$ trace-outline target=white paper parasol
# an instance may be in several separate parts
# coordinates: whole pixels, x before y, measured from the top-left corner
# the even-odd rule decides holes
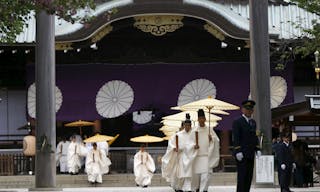
[[[239,108],[238,106],[213,98],[209,96],[208,98],[196,101],[180,106],[182,110],[183,109],[186,110],[198,108],[199,109],[208,109],[210,113],[211,111],[211,110],[215,109],[222,110],[238,110]]]
[[[35,83],[34,83],[30,85],[28,89],[27,103],[28,109],[28,113],[30,117],[35,118],[36,114],[36,88]],[[55,89],[55,93],[56,101],[55,105],[56,109],[56,112],[58,112],[62,104],[63,99],[62,94],[59,88],[56,85]]]
[[[216,88],[214,84],[210,81],[206,79],[197,79],[190,82],[184,86],[179,95],[177,105],[179,106],[195,101],[206,98],[211,95],[214,99],[216,95]]]
[[[181,125],[181,121],[171,120],[162,120],[161,122],[164,126],[175,127],[180,127]],[[211,127],[215,127],[219,124],[215,121],[211,121],[209,125],[207,125]],[[198,122],[195,122],[194,120],[193,125],[194,126],[198,126]]]
[[[199,100],[194,102],[192,102],[182,106],[180,106],[182,109],[187,110],[189,109],[194,110],[195,108],[202,109],[207,109],[209,114],[211,113],[211,110],[216,110],[214,109],[221,110],[235,110],[239,109],[239,107],[235,105],[229,103],[216,99],[215,99],[210,96],[208,98]],[[209,116],[208,122],[209,121],[208,126],[211,127],[211,126],[215,127],[217,125],[211,125],[211,122],[210,117],[212,116]]]
[[[180,107],[182,106],[177,106],[169,108],[173,110],[188,111],[198,111],[199,108],[191,108],[187,110],[182,108]],[[229,113],[222,110],[218,110],[212,109],[211,108],[210,113],[214,114],[229,115]],[[208,113],[209,111],[208,109],[204,109],[204,111]]]
[[[152,111],[137,111],[133,112],[133,121],[138,124],[144,124],[150,122],[152,119]]]
[[[166,136],[170,137],[176,133],[176,131],[163,131],[163,132]]]
[[[159,130],[163,132],[174,132],[179,131],[180,127],[178,127],[163,125],[165,126],[162,126]]]
[[[112,118],[117,117],[121,115],[127,111],[131,106],[133,102],[134,98],[134,94],[132,88],[125,82],[118,80],[114,80],[108,82],[100,88],[99,92],[97,93],[96,100],[96,108],[98,113],[102,116],[106,118]]]
[[[197,111],[185,111],[175,114],[163,117],[162,119],[167,120],[172,120],[183,121],[187,118],[186,117],[187,112],[190,116],[190,120],[193,121],[198,121],[198,115]],[[222,118],[218,116],[211,114],[210,115],[210,119],[209,117],[209,113],[205,113],[206,119],[207,119],[211,121],[215,121],[213,122],[217,121],[222,120]]]

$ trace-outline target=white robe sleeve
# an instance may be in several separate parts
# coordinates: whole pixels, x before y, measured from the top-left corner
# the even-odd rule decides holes
[[[138,168],[141,163],[141,155],[140,151],[138,152],[134,155],[134,168],[133,166],[134,170],[132,171],[134,171],[134,175],[137,177],[139,174],[139,172]]]
[[[155,171],[155,165],[154,161],[152,157],[148,152],[147,155],[147,159],[146,166],[148,170],[152,173],[156,172]]]
[[[103,174],[107,174],[109,171],[109,166],[111,165],[111,161],[110,160],[107,156],[104,150],[100,150],[101,157],[100,159],[100,163],[99,161],[101,168],[102,175]]]
[[[162,177],[166,179],[167,182],[170,182],[171,178],[174,178],[171,176],[176,175],[177,168],[176,170],[176,168],[178,157],[178,153],[174,151],[175,145],[175,135],[173,135],[168,142],[168,146],[165,154],[162,158],[161,160],[162,162],[161,167],[162,173]]]
[[[58,167],[60,163],[60,159],[62,155],[61,149],[62,145],[62,144],[60,141],[57,146],[56,153],[56,166]]]
[[[80,145],[79,143],[79,155],[82,157],[86,157],[88,153],[88,149],[87,149],[85,144],[81,143]]]
[[[218,166],[219,165],[220,157],[220,141],[218,137],[215,132],[216,131],[210,130],[210,132],[212,136],[212,140],[209,145],[209,151],[208,155],[209,161],[209,165],[208,163],[209,168],[214,168]]]
[[[182,166],[183,164],[183,171],[180,175],[180,177],[192,177],[193,166],[193,162],[197,155],[198,150],[194,150],[195,142],[194,140],[188,140],[187,142],[186,140],[184,147],[183,145],[182,152],[180,153],[181,157],[180,159]]]
[[[91,154],[93,154],[92,151],[89,151],[87,154],[86,158],[85,167],[85,172],[89,174],[92,172],[93,155]]]

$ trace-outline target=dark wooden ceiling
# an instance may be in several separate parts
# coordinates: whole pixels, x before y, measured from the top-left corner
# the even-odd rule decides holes
[[[247,44],[242,40],[238,40],[227,37],[224,41],[229,45],[225,48],[221,48],[221,41],[203,29],[205,22],[194,18],[185,17],[183,20],[184,26],[174,32],[161,36],[154,36],[149,33],[146,33],[132,26],[134,22],[133,18],[128,18],[112,23],[113,31],[97,43],[98,49],[96,50],[90,48],[91,42],[88,40],[72,44],[74,49],[67,52],[61,51],[56,51],[56,64],[98,63],[124,64],[145,63],[193,63],[216,62],[249,62],[250,58],[250,50],[244,46]],[[6,46],[0,47],[0,50],[5,50],[0,55],[0,87],[23,87],[25,82],[25,64],[34,62],[34,46],[21,46]],[[295,58],[294,65],[294,85],[311,85],[315,82],[315,78],[310,58],[303,59]],[[278,58],[271,58],[271,66],[276,59]],[[79,53],[76,48],[82,48]],[[25,50],[31,50],[27,54]],[[11,52],[17,49],[16,53]],[[242,48],[239,51],[238,47]]]

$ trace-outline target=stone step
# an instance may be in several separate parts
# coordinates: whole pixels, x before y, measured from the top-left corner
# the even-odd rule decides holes
[[[97,186],[102,187],[135,187],[135,178],[133,174],[109,174],[103,176],[103,184],[97,184]],[[34,176],[30,175],[20,175],[18,176],[0,176],[0,188],[30,188],[34,187]],[[57,185],[56,187],[64,188],[75,187],[90,187],[93,185],[87,182],[87,175],[78,174],[80,175],[57,175],[56,179]],[[236,173],[232,172],[215,172],[211,178],[210,185],[236,185]],[[161,174],[155,174],[153,178],[152,177],[152,182],[151,186],[170,186],[161,176]]]

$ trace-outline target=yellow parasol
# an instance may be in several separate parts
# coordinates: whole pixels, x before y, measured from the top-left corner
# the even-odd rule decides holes
[[[147,134],[147,135],[135,137],[130,139],[130,141],[134,142],[145,143],[149,143],[160,142],[164,141],[164,139],[160,137],[152,136],[151,136]]]
[[[197,111],[199,108],[198,107],[186,109],[180,107],[182,106],[177,106],[169,108],[173,110],[188,111]],[[229,115],[229,113],[222,110],[211,109],[210,112],[210,113],[215,114],[225,115]],[[204,109],[204,111],[208,113],[209,111],[208,109]]]
[[[166,135],[166,136],[162,138],[165,140],[169,140],[171,137],[171,135]]]
[[[198,116],[197,111],[185,111],[175,114],[163,117],[162,119],[166,120],[170,120],[183,121],[186,119],[186,114],[188,113],[190,116],[190,120],[192,121],[196,121],[198,120]],[[218,116],[211,114],[210,113],[210,118],[209,117],[209,113],[205,113],[206,119],[210,119],[211,120],[209,121],[213,121],[215,122],[221,120],[222,120],[222,118]]]
[[[65,124],[66,127],[79,127],[80,129],[80,135],[82,135],[82,127],[88,126],[92,126],[96,123],[92,122],[79,120],[77,121],[76,121],[69,123]]]
[[[113,139],[108,141],[109,147],[120,135],[121,134],[117,134],[117,135],[113,137]]]
[[[105,135],[95,134],[97,135],[95,135],[84,140],[84,142],[88,143],[99,142],[109,141],[113,139],[114,139],[114,137]]]

